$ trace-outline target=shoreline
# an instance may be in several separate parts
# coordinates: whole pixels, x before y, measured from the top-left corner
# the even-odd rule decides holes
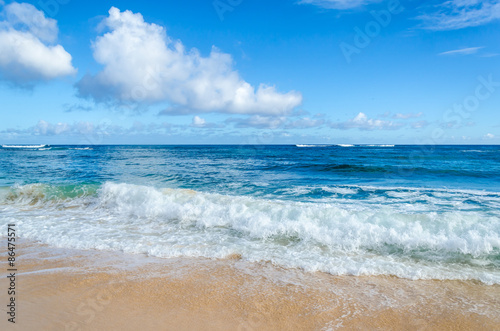
[[[415,330],[437,329],[470,330],[500,330],[500,285],[486,285],[478,281],[407,280],[391,276],[335,276],[319,272],[311,273],[296,269],[286,269],[267,263],[253,263],[241,260],[237,255],[230,259],[215,260],[200,258],[176,258],[166,259],[108,251],[62,249],[31,241],[18,239],[17,309],[16,324],[8,323],[6,311],[8,279],[3,276],[0,281],[2,319],[0,323],[1,329],[12,330],[40,329],[45,330],[134,330],[138,328],[146,330],[301,330],[364,329]],[[6,238],[2,238],[0,267],[4,273],[7,269]]]

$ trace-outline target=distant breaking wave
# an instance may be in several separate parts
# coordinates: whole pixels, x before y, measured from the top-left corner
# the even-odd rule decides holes
[[[395,145],[391,144],[378,144],[362,145],[346,144],[326,145],[317,145],[297,144],[296,147],[329,147],[333,146],[342,147],[395,147]]]
[[[349,144],[345,144],[327,145],[321,145],[315,144],[311,145],[303,144],[297,144],[296,147],[330,147],[334,146],[343,147],[353,147],[356,145]]]
[[[53,146],[45,145],[39,144],[41,145],[2,145],[1,144],[2,148],[9,149],[35,149],[39,151],[56,150],[80,150],[84,151],[89,150],[93,150],[93,148],[89,147],[73,147],[57,146]]]
[[[48,145],[42,144],[40,145],[2,145],[3,148],[22,148],[33,149],[46,147]]]

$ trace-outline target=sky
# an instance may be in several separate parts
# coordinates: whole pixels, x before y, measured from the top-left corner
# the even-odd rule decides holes
[[[473,0],[426,1],[410,0],[293,0],[267,1],[255,0],[115,1],[41,0],[22,2],[0,0],[0,144],[432,144],[500,144],[500,0],[481,1]]]

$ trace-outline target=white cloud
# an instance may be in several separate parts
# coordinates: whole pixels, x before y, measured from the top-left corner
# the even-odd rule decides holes
[[[225,126],[223,125],[214,123],[210,123],[208,122],[204,119],[198,116],[194,116],[192,120],[191,127],[208,129],[219,128],[221,128]]]
[[[53,43],[57,40],[58,30],[57,21],[51,18],[46,18],[43,12],[36,9],[33,5],[26,3],[18,3],[14,2],[5,7],[4,13],[10,26],[23,30],[26,29],[33,35],[42,41]]]
[[[206,120],[198,116],[194,116],[191,125],[195,127],[202,127],[206,125]]]
[[[483,48],[484,47],[471,47],[469,48],[465,48],[454,50],[444,52],[437,54],[440,55],[469,55],[477,53],[479,50]]]
[[[326,122],[322,119],[312,119],[308,117],[304,117],[293,121],[288,122],[284,127],[286,128],[284,129],[303,129],[317,127],[322,125]]]
[[[65,123],[63,123],[51,124],[45,121],[41,120],[40,120],[35,127],[33,131],[34,134],[43,135],[58,135],[62,134],[67,133],[72,130],[72,128],[69,124]]]
[[[412,128],[418,129],[422,128],[427,127],[430,123],[424,120],[420,121],[418,121],[411,124]]]
[[[308,117],[298,118],[294,120],[289,119],[289,117],[281,116],[268,116],[255,115],[245,118],[230,118],[226,119],[225,123],[232,124],[238,128],[249,128],[272,129],[305,129],[309,128],[318,127],[325,123],[325,119],[313,119]]]
[[[20,134],[28,134],[44,136],[71,135],[80,134],[84,135],[85,134],[91,133],[95,130],[96,126],[90,122],[78,122],[71,124],[61,122],[53,124],[43,120],[39,120],[37,124],[34,126],[24,130],[18,130],[17,133]]]
[[[500,0],[449,0],[435,7],[438,9],[433,13],[429,14],[425,14],[418,17],[419,19],[423,20],[425,28],[433,30],[454,30],[469,27],[482,25],[498,19],[500,19]]]
[[[71,64],[72,56],[60,45],[53,45],[57,39],[58,30],[56,21],[45,17],[43,13],[30,4],[14,2],[4,7],[0,15],[5,18],[0,22],[0,76],[17,84],[23,85],[30,84],[36,81],[52,79],[76,73],[76,69]]]
[[[485,137],[483,138],[487,139],[491,139],[495,138],[495,135],[494,135],[490,133],[487,134],[483,136]]]
[[[323,8],[334,9],[349,9],[362,6],[367,4],[380,2],[380,0],[302,0],[298,3],[307,4],[312,4]]]
[[[166,122],[160,123],[153,123],[145,124],[136,120],[129,128],[111,123],[104,122],[96,124],[86,121],[82,121],[71,123],[62,122],[52,123],[40,119],[36,125],[23,129],[10,129],[0,130],[0,134],[39,136],[74,136],[82,138],[82,142],[88,141],[95,135],[101,136],[120,135],[131,135],[141,133],[162,133],[170,130],[172,125]]]
[[[242,128],[263,128],[274,129],[279,127],[283,125],[286,121],[286,117],[268,116],[254,115],[247,118],[230,118],[225,121],[227,123],[234,123],[235,127]]]
[[[359,114],[352,119],[345,122],[335,123],[330,124],[330,127],[344,130],[356,128],[362,130],[391,130],[398,129],[404,125],[402,124],[391,121],[387,121],[376,119],[371,119],[367,117],[364,113],[360,112]]]
[[[169,101],[171,107],[162,113],[177,112],[191,113],[196,112],[217,112],[241,114],[262,114],[275,115],[289,113],[303,101],[300,93],[293,91],[284,94],[277,92],[275,87],[262,84],[257,88],[244,81],[234,69],[232,57],[213,47],[208,57],[202,57],[197,49],[187,51],[181,41],[173,41],[166,33],[163,27],[145,22],[141,14],[128,11],[121,12],[113,6],[109,11],[109,17],[103,20],[103,25],[111,30],[98,38],[93,44],[95,60],[105,67],[96,76],[87,75],[76,85],[81,96],[90,97],[99,102],[113,102],[136,105]]]
[[[393,116],[394,119],[405,119],[418,118],[422,116],[424,114],[421,112],[417,113],[408,113],[404,114],[402,113],[398,113],[394,115]]]

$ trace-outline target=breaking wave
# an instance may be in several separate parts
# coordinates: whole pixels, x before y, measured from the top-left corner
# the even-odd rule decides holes
[[[488,192],[347,186],[302,187],[295,190],[323,190],[329,197],[312,202],[305,202],[226,195],[182,189],[161,188],[121,183],[107,182],[102,185],[88,184],[59,186],[36,184],[0,188],[0,224],[14,222],[18,225],[20,236],[61,247],[85,249],[114,250],[164,257],[188,256],[193,257],[224,258],[237,254],[250,261],[268,261],[284,267],[327,272],[333,274],[368,275],[391,275],[413,279],[476,279],[488,284],[500,284],[500,193]],[[358,195],[365,198],[355,200]]]

